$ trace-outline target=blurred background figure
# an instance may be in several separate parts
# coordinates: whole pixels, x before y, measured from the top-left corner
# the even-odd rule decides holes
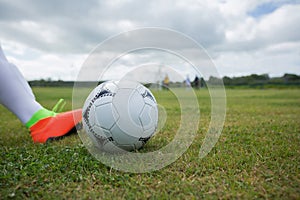
[[[185,80],[185,87],[189,88],[190,86],[191,88],[191,82],[189,77],[188,74]]]
[[[164,89],[168,88],[170,81],[170,80],[167,74],[166,75],[163,81],[163,85]]]
[[[194,80],[192,84],[193,87],[197,89],[201,88],[200,87],[200,82],[198,76],[196,75]]]

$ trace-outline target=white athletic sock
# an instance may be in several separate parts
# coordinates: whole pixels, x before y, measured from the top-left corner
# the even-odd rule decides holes
[[[23,124],[24,124],[30,120],[34,113],[43,108],[35,99],[35,97],[29,85],[16,66],[8,62],[2,50],[0,45],[0,103],[6,107],[18,117]]]

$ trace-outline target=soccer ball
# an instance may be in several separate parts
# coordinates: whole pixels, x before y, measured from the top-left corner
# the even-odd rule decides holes
[[[103,151],[108,152],[130,151],[140,149],[149,140],[156,130],[158,122],[158,110],[156,100],[151,91],[139,83],[130,81],[108,81],[99,85],[93,90],[85,101],[82,114],[83,116],[83,127],[86,133],[96,147]]]

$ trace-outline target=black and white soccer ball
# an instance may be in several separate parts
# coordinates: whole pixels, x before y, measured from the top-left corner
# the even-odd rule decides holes
[[[90,94],[86,100],[83,109],[83,127],[86,133],[96,147],[107,152],[118,152],[120,149],[130,151],[140,149],[153,135],[157,129],[158,121],[158,109],[156,100],[151,91],[139,83],[128,81],[108,81],[97,86]]]

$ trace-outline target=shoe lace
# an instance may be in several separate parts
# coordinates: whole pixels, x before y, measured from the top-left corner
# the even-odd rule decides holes
[[[59,100],[55,105],[52,110],[53,112],[57,113],[61,112],[66,104],[66,101],[63,99],[59,99]]]

